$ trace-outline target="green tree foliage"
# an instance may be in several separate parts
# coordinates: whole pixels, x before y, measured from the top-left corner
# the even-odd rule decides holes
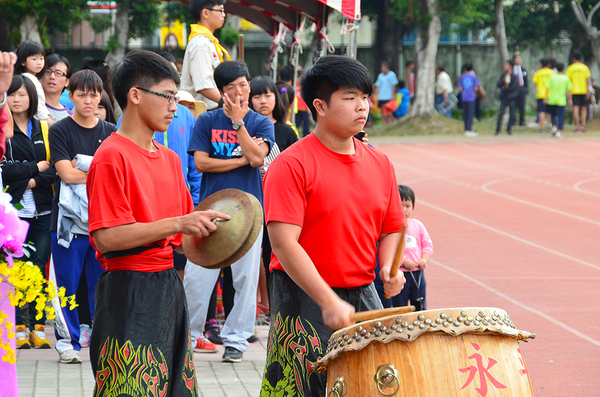
[[[153,34],[161,25],[161,16],[160,3],[156,1],[140,0],[117,0],[117,2],[129,6],[130,14],[130,19],[129,38],[142,38]]]
[[[24,17],[27,15],[37,14],[39,16],[38,25],[43,44],[48,45],[49,43],[48,36],[55,31],[68,32],[72,21],[78,21],[86,18],[88,14],[87,5],[87,0],[12,0],[8,1],[0,2],[0,14],[4,20],[10,27],[12,42],[16,45],[21,41],[18,31],[18,27]]]

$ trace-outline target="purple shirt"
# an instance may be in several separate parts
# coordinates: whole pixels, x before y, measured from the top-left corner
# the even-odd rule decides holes
[[[462,88],[462,102],[473,102],[476,100],[475,87],[480,85],[477,76],[473,73],[469,72],[462,74],[457,85]]]

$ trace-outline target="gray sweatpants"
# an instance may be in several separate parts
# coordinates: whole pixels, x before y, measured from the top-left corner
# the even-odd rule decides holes
[[[249,345],[247,339],[253,334],[256,316],[256,299],[260,268],[260,257],[263,231],[262,229],[253,246],[241,259],[231,265],[233,284],[235,290],[234,305],[227,319],[221,332],[224,346],[233,347],[243,352],[247,350]],[[188,261],[185,268],[184,287],[187,299],[189,312],[192,346],[195,346],[197,339],[203,332],[210,300],[213,289],[221,271],[220,269],[207,269]]]

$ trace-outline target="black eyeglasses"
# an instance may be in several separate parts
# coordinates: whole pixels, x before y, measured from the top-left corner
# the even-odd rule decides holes
[[[63,77],[67,74],[59,70],[55,70],[47,69],[44,74],[50,76],[51,74],[55,74],[56,77]]]
[[[223,9],[225,8],[221,9],[211,9],[207,8],[207,10],[216,12],[220,12],[222,14],[226,14],[225,10]]]
[[[137,89],[151,93],[164,98],[167,100],[169,104],[174,104],[172,103],[178,104],[180,99],[178,93],[169,95],[162,93],[156,92],[145,88],[139,87],[134,87]]]

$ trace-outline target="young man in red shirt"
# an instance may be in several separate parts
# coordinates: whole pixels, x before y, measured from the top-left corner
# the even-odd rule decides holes
[[[90,358],[96,381],[94,396],[117,395],[197,396],[197,389],[186,299],[181,280],[173,266],[173,250],[180,246],[183,233],[202,237],[217,229],[211,220],[218,217],[228,219],[227,215],[211,211],[193,212],[192,200],[184,179],[178,155],[153,140],[154,131],[166,131],[177,109],[179,76],[174,68],[162,57],[149,51],[132,51],[112,70],[113,92],[124,113],[119,130],[106,139],[96,153],[87,180],[89,203],[89,226],[91,241],[106,272],[98,279],[94,327],[90,343]]]
[[[350,316],[355,312],[382,308],[374,285],[377,245],[382,269],[380,273],[386,294],[393,296],[399,293],[404,283],[402,271],[390,278],[391,265],[400,240],[400,232],[405,222],[393,166],[385,155],[353,138],[364,127],[369,109],[368,98],[373,92],[372,79],[367,69],[354,59],[338,56],[325,56],[306,72],[301,82],[302,96],[316,121],[315,131],[296,143],[276,158],[266,173],[264,184],[266,222],[273,250],[270,267],[272,274],[272,320],[261,397],[274,395],[282,387],[291,395],[326,396],[326,375],[315,373],[313,364],[325,354],[332,331],[351,325]]]

